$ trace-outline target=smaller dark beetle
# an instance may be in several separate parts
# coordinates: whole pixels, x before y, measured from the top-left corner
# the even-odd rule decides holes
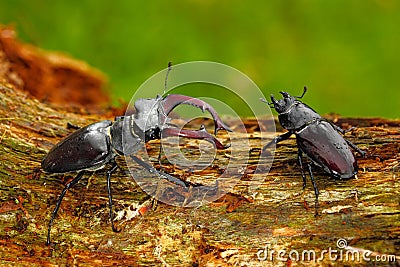
[[[264,154],[267,149],[271,146],[289,138],[293,134],[295,134],[298,148],[298,159],[301,169],[303,181],[303,189],[306,185],[306,178],[303,166],[302,155],[304,152],[311,161],[308,165],[308,169],[315,193],[316,197],[316,211],[317,213],[318,199],[319,192],[312,172],[312,166],[318,166],[335,178],[344,179],[348,179],[354,177],[357,173],[358,168],[356,159],[350,148],[352,148],[363,156],[367,154],[341,135],[347,132],[323,118],[309,106],[298,100],[302,98],[308,89],[305,87],[302,95],[293,97],[286,92],[280,92],[284,99],[276,100],[272,94],[271,97],[272,104],[263,99],[260,99],[269,105],[279,113],[278,118],[280,123],[288,132],[276,137],[264,147],[262,153]]]
[[[110,185],[111,174],[118,168],[115,158],[119,155],[128,155],[137,163],[149,172],[178,185],[185,187],[194,185],[157,170],[149,164],[136,157],[135,153],[140,149],[142,144],[150,140],[159,139],[163,137],[176,136],[206,140],[214,144],[216,148],[221,149],[227,148],[201,126],[199,130],[188,130],[175,128],[169,122],[168,114],[176,107],[181,104],[188,104],[199,108],[203,111],[209,111],[215,121],[215,134],[220,130],[231,131],[222,121],[212,106],[202,100],[183,95],[172,94],[165,97],[158,96],[151,99],[138,99],[135,103],[135,115],[117,117],[114,121],[106,120],[94,123],[79,129],[55,145],[48,153],[42,161],[42,167],[45,172],[56,173],[78,172],[77,176],[66,185],[58,199],[49,223],[46,244],[50,244],[50,237],[51,227],[59,209],[63,198],[68,190],[80,180],[86,171],[94,171],[102,168],[110,163],[110,167],[107,173],[107,187],[108,191],[110,220],[113,231],[117,231],[113,223],[112,200]]]

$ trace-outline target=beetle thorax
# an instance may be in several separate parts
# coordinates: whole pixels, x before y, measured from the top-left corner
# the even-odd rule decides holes
[[[296,100],[290,107],[290,108],[283,112],[279,114],[278,118],[279,118],[280,123],[285,129],[290,130],[297,130],[305,126],[310,123],[316,119],[321,119],[321,116],[317,113],[311,108],[305,104],[301,102]]]
[[[135,119],[134,122],[139,129],[144,133],[150,130],[154,131],[155,130],[161,127],[161,116],[164,116],[164,114],[160,114],[160,110],[162,110],[160,107],[161,96],[156,97],[158,98],[152,99],[139,99],[135,102],[135,106],[136,112],[134,116]]]

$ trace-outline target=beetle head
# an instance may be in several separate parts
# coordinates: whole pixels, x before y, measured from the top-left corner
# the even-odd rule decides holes
[[[279,113],[283,113],[290,109],[296,102],[298,102],[296,98],[290,95],[286,92],[279,92],[283,95],[283,99],[277,100],[275,99],[273,95],[271,95],[271,99],[272,103],[267,103],[269,104]]]
[[[280,92],[284,98],[277,101],[271,93],[271,103],[265,100],[262,99],[260,100],[266,103],[276,110],[279,114],[287,112],[291,107],[293,107],[295,104],[302,103],[296,99],[302,99],[307,90],[307,86],[306,88],[305,86],[303,92],[301,96],[292,96],[288,93],[283,91]]]
[[[141,131],[146,132],[150,130],[154,130],[160,127],[160,118],[159,109],[162,98],[159,94],[156,98],[142,98],[137,100],[134,105],[136,110],[134,117],[135,118],[134,122]]]

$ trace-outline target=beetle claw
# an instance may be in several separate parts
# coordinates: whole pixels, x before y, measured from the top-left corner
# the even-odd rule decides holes
[[[164,128],[162,132],[162,137],[177,136],[190,138],[197,139],[202,139],[207,141],[211,143],[218,149],[226,149],[230,147],[230,145],[224,145],[217,139],[208,132],[206,130],[204,126],[205,125],[202,125],[199,130],[189,130],[174,128]]]
[[[215,128],[214,132],[216,135],[219,130],[225,130],[231,132],[232,130],[224,123],[222,121],[215,109],[210,105],[202,100],[188,96],[175,94],[172,94],[167,96],[163,99],[161,104],[165,114],[167,115],[176,107],[181,104],[186,104],[194,106],[200,108],[204,112],[207,110],[212,116],[215,124]]]

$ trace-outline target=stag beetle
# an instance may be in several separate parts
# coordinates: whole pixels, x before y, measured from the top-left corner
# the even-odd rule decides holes
[[[341,135],[347,132],[323,118],[309,106],[299,100],[305,95],[307,88],[305,86],[301,96],[292,96],[286,92],[280,92],[284,98],[278,101],[271,94],[271,103],[263,99],[260,100],[269,105],[279,113],[278,118],[280,123],[288,132],[276,137],[262,148],[263,155],[269,147],[289,138],[293,134],[295,134],[298,148],[298,160],[301,169],[303,181],[303,190],[306,185],[306,178],[303,166],[302,155],[304,152],[311,161],[308,165],[308,170],[314,190],[316,198],[316,214],[318,214],[317,208],[318,206],[318,197],[319,193],[312,171],[312,166],[318,166],[335,178],[342,179],[348,179],[354,177],[357,173],[358,167],[357,162],[350,148],[352,148],[363,156],[367,154]]]
[[[78,172],[77,176],[66,185],[58,199],[50,220],[48,226],[47,240],[46,244],[50,245],[50,237],[51,227],[65,195],[69,188],[76,184],[82,177],[86,171],[94,171],[102,168],[110,163],[111,167],[107,172],[107,181],[108,199],[111,227],[114,232],[118,231],[113,224],[112,201],[110,182],[111,175],[118,167],[115,158],[119,155],[128,155],[137,163],[149,172],[156,174],[160,177],[178,185],[186,187],[190,184],[166,173],[159,171],[133,154],[139,150],[143,142],[170,136],[176,136],[206,140],[212,143],[219,149],[224,149],[228,147],[223,145],[202,126],[199,130],[189,130],[174,128],[168,123],[168,114],[176,107],[181,104],[188,104],[209,112],[212,116],[215,123],[215,135],[220,130],[232,131],[224,124],[212,106],[202,100],[183,95],[172,94],[165,97],[158,96],[153,99],[138,99],[135,103],[136,112],[132,115],[116,117],[114,121],[106,120],[94,123],[79,129],[54,146],[45,157],[41,164],[44,171],[50,173],[57,173]]]

